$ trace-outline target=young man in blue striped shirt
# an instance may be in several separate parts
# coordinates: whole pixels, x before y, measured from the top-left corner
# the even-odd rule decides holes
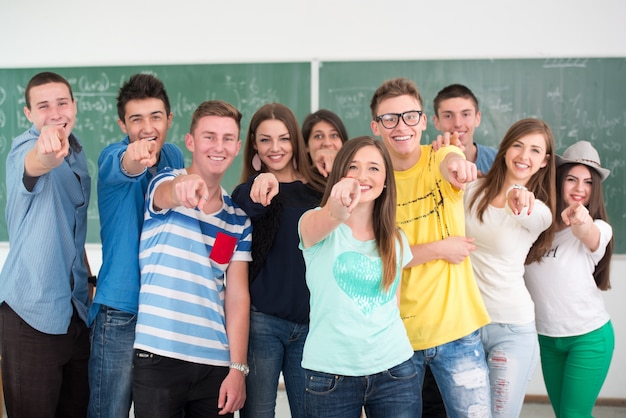
[[[221,101],[208,101],[201,104],[193,114],[189,133],[185,137],[185,143],[192,156],[192,163],[187,169],[166,170],[155,177],[148,187],[144,223],[140,243],[139,261],[141,272],[141,282],[133,367],[133,392],[136,416],[153,418],[183,415],[187,418],[229,416],[242,407],[245,400],[245,377],[249,371],[246,362],[249,322],[248,263],[251,259],[251,223],[245,212],[235,205],[219,183],[241,148],[239,136],[241,115],[232,105]]]

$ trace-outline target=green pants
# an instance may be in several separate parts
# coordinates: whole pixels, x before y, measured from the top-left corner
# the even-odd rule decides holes
[[[557,418],[574,417],[591,417],[594,405],[608,372],[614,349],[614,330],[610,320],[605,325],[596,330],[583,335],[567,337],[550,337],[539,335],[541,362],[546,389]]]

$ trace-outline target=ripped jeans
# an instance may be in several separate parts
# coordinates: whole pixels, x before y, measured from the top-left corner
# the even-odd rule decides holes
[[[487,364],[479,331],[477,330],[470,334],[457,340],[428,349],[415,351],[412,358],[423,381],[425,365],[429,365],[442,395],[448,416],[452,418],[462,417],[477,418],[491,417],[491,407]]]
[[[539,347],[538,338],[534,321],[529,323],[516,325],[512,324],[492,323],[482,328],[480,332],[487,360],[491,388],[492,414],[494,418],[516,417],[520,415],[528,385],[539,361]]]

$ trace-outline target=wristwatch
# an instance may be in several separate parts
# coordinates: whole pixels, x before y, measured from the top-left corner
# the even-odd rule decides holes
[[[248,376],[250,370],[248,365],[242,363],[232,362],[229,367],[232,369],[236,369],[242,373],[244,377]]]

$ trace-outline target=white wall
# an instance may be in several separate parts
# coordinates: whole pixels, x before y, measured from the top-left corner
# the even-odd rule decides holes
[[[111,0],[100,2],[65,0],[54,2],[35,0],[26,2],[3,0],[0,6],[0,68],[206,63],[269,62],[329,60],[479,59],[565,57],[626,57],[626,2],[622,0],[597,0],[592,2],[577,0],[451,0],[447,1],[393,0],[283,0],[223,2],[198,0],[136,2],[127,0]],[[623,279],[626,271],[626,255],[616,256],[612,267],[613,290],[608,292],[605,299],[616,329],[616,352],[609,375],[601,393],[602,398],[626,398],[626,347],[626,284]],[[545,389],[538,369],[528,390],[528,394],[545,395]],[[91,262],[97,271],[101,262],[100,246],[91,244],[88,249]],[[0,266],[4,262],[8,248],[7,243],[0,243]]]

